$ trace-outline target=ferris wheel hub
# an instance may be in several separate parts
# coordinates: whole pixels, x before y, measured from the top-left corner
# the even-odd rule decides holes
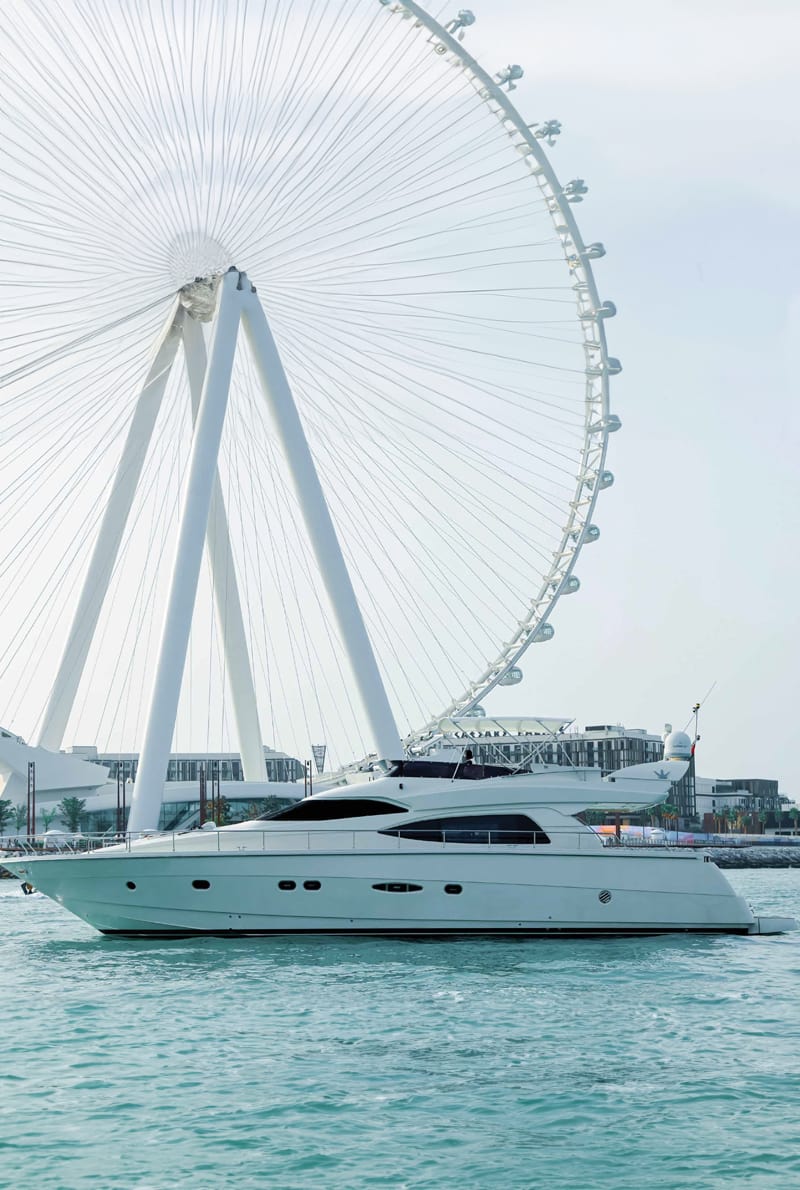
[[[215,314],[217,299],[217,292],[221,278],[221,273],[205,277],[196,277],[194,281],[183,286],[180,290],[180,300],[181,304],[191,317],[201,322],[210,322]]]
[[[181,232],[173,238],[167,246],[167,269],[175,284],[176,289],[186,284],[192,284],[191,280],[207,279],[226,272],[232,263],[232,255],[222,242],[206,231],[196,227]]]

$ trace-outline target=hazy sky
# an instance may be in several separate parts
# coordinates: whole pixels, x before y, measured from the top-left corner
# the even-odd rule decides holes
[[[798,654],[797,453],[800,445],[797,373],[800,327],[797,224],[800,205],[798,142],[800,6],[790,0],[650,4],[632,3],[545,5],[497,0],[478,8],[480,37],[499,66],[517,60],[527,71],[517,93],[519,108],[532,119],[557,117],[565,129],[552,158],[561,178],[584,177],[591,191],[577,213],[585,240],[602,239],[609,253],[595,268],[602,296],[617,303],[619,316],[607,326],[611,352],[621,358],[625,372],[613,381],[613,405],[624,427],[611,441],[608,461],[617,481],[597,507],[602,539],[578,560],[582,591],[555,612],[556,638],[528,655],[525,684],[489,699],[490,709],[573,715],[581,722],[617,722],[660,730],[665,720],[683,728],[694,704],[716,683],[701,716],[700,772],[710,777],[757,776],[779,778],[783,792],[800,797],[800,751],[797,746]]]

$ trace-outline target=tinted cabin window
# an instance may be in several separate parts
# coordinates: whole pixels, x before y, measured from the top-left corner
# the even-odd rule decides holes
[[[433,819],[383,829],[379,833],[423,841],[465,844],[546,844],[550,842],[549,837],[535,822],[525,815],[517,814],[486,814]]]
[[[402,813],[407,812],[405,807],[375,799],[328,799],[317,796],[309,798],[276,813],[264,816],[272,821],[321,821]]]

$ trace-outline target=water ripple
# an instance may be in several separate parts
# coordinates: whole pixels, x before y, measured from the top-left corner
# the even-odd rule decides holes
[[[800,1183],[795,1104],[800,1096],[800,1033],[796,1003],[800,939],[680,938],[585,941],[511,941],[413,942],[354,939],[135,941],[102,938],[43,898],[23,898],[14,884],[3,882],[0,891],[4,944],[0,974],[4,1059],[0,1072],[0,1147],[15,1184],[46,1190],[287,1190],[390,1187],[394,1190],[596,1190],[782,1188]],[[734,883],[765,911],[800,914],[800,871],[731,872]]]

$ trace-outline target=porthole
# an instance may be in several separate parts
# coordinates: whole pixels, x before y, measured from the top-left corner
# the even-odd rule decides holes
[[[396,882],[387,882],[372,885],[373,889],[377,891],[396,893],[404,893],[422,891],[422,885]]]
[[[133,881],[129,881],[126,883],[126,887],[130,890],[134,890],[136,889],[136,885]]]
[[[460,894],[463,890],[461,884],[448,884],[444,886],[444,893],[451,895],[456,895]]]
[[[310,891],[318,891],[321,887],[321,882],[317,880],[306,880],[303,884],[303,889]]]
[[[604,888],[598,895],[600,902],[604,904],[608,904],[612,900],[612,895],[610,891]]]
[[[199,890],[206,890],[210,888],[210,881],[203,879],[197,879],[192,881],[192,887]]]
[[[291,891],[296,889],[296,882],[292,880],[285,879],[278,882],[278,889],[285,891]]]

